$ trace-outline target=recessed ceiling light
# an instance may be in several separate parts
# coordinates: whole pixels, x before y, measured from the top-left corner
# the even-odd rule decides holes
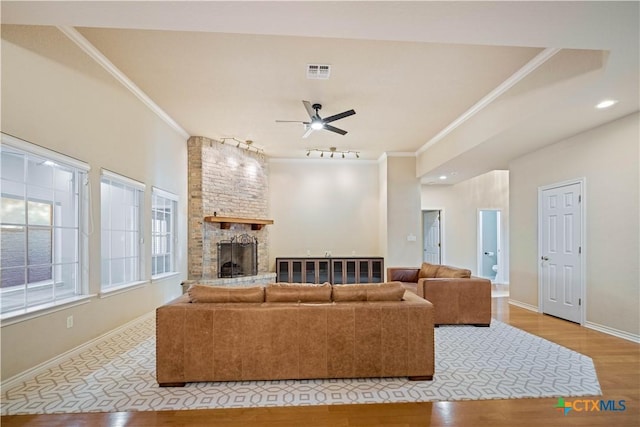
[[[608,100],[604,100],[598,103],[596,106],[597,109],[605,109],[610,107],[614,105],[618,102],[617,100],[607,99]]]
[[[446,175],[443,175],[439,176],[439,179],[442,180],[446,180],[447,178],[447,176]]]

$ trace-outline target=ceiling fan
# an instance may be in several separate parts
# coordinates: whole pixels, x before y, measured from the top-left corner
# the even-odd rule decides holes
[[[334,115],[325,118],[321,118],[318,111],[322,109],[322,105],[318,103],[312,104],[308,101],[303,101],[302,101],[310,118],[310,121],[296,121],[276,120],[276,122],[285,122],[302,123],[305,127],[305,133],[303,134],[303,138],[307,138],[314,130],[326,130],[337,133],[341,135],[346,135],[347,131],[335,127],[328,124],[332,122],[356,114],[353,109]]]

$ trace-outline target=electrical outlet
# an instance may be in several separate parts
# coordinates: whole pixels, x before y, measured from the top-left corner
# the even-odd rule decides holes
[[[73,320],[73,315],[69,315],[66,320],[67,328],[72,328],[73,326],[74,318]]]

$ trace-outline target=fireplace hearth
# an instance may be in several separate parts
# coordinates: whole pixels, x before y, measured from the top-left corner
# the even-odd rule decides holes
[[[218,275],[219,278],[231,278],[245,276],[253,276],[257,275],[258,269],[258,239],[247,234],[243,234],[234,237],[230,240],[221,241],[217,243]]]

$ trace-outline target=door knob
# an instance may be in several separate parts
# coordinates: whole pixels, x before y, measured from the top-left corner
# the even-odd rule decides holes
[[[542,255],[541,260],[546,261],[550,260],[549,259],[547,256],[543,256]]]

